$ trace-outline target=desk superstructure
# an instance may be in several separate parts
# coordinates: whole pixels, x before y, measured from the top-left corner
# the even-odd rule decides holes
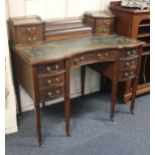
[[[78,35],[75,35],[76,37],[82,34],[81,38],[67,39],[63,40],[53,41],[48,40],[45,35],[46,23],[35,23],[34,26],[32,21],[29,23],[16,26],[13,25],[13,19],[10,19],[10,25],[11,33],[14,38],[10,38],[13,40],[17,38],[18,42],[15,41],[11,47],[15,81],[16,85],[16,89],[19,108],[19,112],[21,110],[19,93],[18,84],[21,84],[28,94],[30,95],[34,102],[34,106],[36,125],[38,143],[41,144],[41,131],[40,108],[40,102],[44,103],[44,102],[55,99],[60,97],[64,97],[65,107],[65,111],[66,131],[67,135],[70,135],[70,74],[71,68],[81,67],[81,74],[82,78],[81,82],[82,88],[82,95],[84,95],[85,67],[86,65],[90,65],[93,68],[99,70],[100,73],[106,77],[112,80],[112,90],[110,114],[110,119],[114,122],[114,117],[115,105],[117,90],[117,85],[119,81],[125,81],[129,79],[133,79],[133,84],[131,106],[130,110],[133,114],[136,92],[138,79],[140,67],[141,57],[143,42],[132,39],[114,34],[106,36],[108,35],[93,36],[91,28],[85,25],[81,25],[81,29],[74,31],[74,34],[78,31]],[[21,37],[19,32],[24,34],[24,42],[19,39]],[[37,35],[41,36],[42,39],[37,40]],[[68,35],[58,33],[63,39],[62,34],[68,37]],[[74,36],[70,34],[71,38]],[[38,31],[39,28],[42,31]],[[85,33],[85,38],[83,35]],[[37,24],[37,28],[35,24]],[[73,31],[69,31],[68,33]]]

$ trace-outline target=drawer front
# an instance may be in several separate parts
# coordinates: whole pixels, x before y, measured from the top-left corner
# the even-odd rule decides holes
[[[40,65],[38,68],[38,76],[41,77],[46,77],[49,73],[49,75],[54,74],[61,72],[65,70],[65,66],[64,61],[60,61],[60,62],[50,64],[44,65]]]
[[[71,60],[71,65],[74,66],[80,66],[92,63],[104,61],[114,61],[116,60],[117,52],[118,51],[98,51],[90,53],[89,53],[76,56],[74,56]]]
[[[62,97],[64,96],[64,87],[62,86],[58,87],[56,87],[49,89],[44,89],[40,90],[40,101],[42,102],[43,101],[47,101]]]
[[[137,48],[130,48],[126,49],[123,49],[121,52],[121,57],[120,55],[121,59],[122,60],[126,59],[137,58],[138,56],[138,52]]]
[[[43,26],[41,23],[40,25],[36,25],[26,26],[20,26],[16,27],[16,30],[17,36],[29,36],[29,35],[42,33],[43,35]]]
[[[96,29],[95,33],[98,35],[103,34],[107,34],[112,33],[112,31],[111,27],[96,27]]]
[[[96,22],[96,26],[109,26],[113,24],[114,23],[114,19],[97,19]]]
[[[39,88],[42,89],[48,88],[48,89],[53,87],[64,86],[64,81],[65,77],[64,79],[64,74],[59,74],[61,75],[57,75],[43,78],[39,78]]]
[[[132,70],[121,70],[120,73],[119,77],[119,81],[125,81],[129,79],[131,79],[135,77],[135,70],[134,69]]]
[[[17,44],[32,44],[43,40],[43,34],[39,34],[37,35],[36,33],[35,35],[29,36],[23,36],[19,37],[18,35],[17,40]]]
[[[123,59],[120,63],[120,69],[122,70],[126,70],[124,69],[128,70],[126,69],[132,69],[136,68],[137,64],[137,59],[132,59],[130,60],[124,60],[123,62]]]

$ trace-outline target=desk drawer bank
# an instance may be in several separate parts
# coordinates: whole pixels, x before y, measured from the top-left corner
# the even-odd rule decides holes
[[[22,86],[34,101],[34,108],[36,125],[37,137],[37,141],[41,146],[41,133],[40,102],[44,102],[55,99],[60,97],[64,97],[66,130],[67,135],[70,135],[70,72],[71,68],[82,67],[86,65],[97,65],[98,64],[103,65],[102,71],[103,75],[113,80],[112,81],[112,94],[111,99],[110,118],[113,122],[114,119],[115,103],[117,91],[117,85],[118,81],[122,81],[130,78],[134,80],[133,95],[131,103],[131,112],[133,112],[134,106],[136,89],[139,72],[140,63],[141,55],[141,50],[144,43],[118,35],[111,35],[107,36],[92,36],[61,41],[57,41],[49,42],[43,41],[39,43],[27,46],[15,45],[12,52],[14,73],[15,75],[15,80],[17,84],[21,84]],[[103,64],[108,62],[108,65],[104,65]],[[18,103],[20,100],[18,97]]]

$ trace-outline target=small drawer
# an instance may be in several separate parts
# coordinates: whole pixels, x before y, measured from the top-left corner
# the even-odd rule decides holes
[[[133,58],[137,58],[138,56],[138,50],[135,48],[127,48],[129,49],[125,49],[121,51],[121,57],[120,55],[121,59],[121,60]]]
[[[96,22],[96,26],[106,26],[104,25],[108,26],[112,25],[114,21],[113,19],[97,19]]]
[[[64,61],[60,61],[60,62],[50,64],[44,65],[40,65],[38,68],[38,76],[41,77],[46,77],[48,73],[50,76],[51,74],[55,74],[61,72],[65,70],[65,66]]]
[[[37,25],[33,25],[27,26],[17,26],[16,28],[17,36],[26,36],[34,34],[43,33],[43,25],[41,24]]]
[[[62,97],[64,96],[64,87],[62,86],[58,87],[56,87],[49,89],[44,89],[40,90],[40,101],[42,102],[43,101],[47,101]]]
[[[96,32],[94,32],[98,35],[103,34],[108,34],[112,31],[110,27],[96,27]]]
[[[18,35],[17,39],[17,44],[32,44],[43,40],[43,35],[41,34],[37,34],[39,35],[27,36],[23,36],[19,37]]]
[[[92,56],[92,54],[85,54],[77,56],[76,56],[71,59],[71,65],[74,66],[80,66],[88,63],[90,60]]]
[[[117,52],[117,51],[112,50],[110,51],[100,51],[96,52],[96,54],[94,56],[98,62],[106,60],[104,61],[115,61],[116,60]]]
[[[136,68],[137,64],[137,59],[133,59],[129,60],[124,60],[123,62],[123,59],[120,63],[120,68],[121,70],[126,69],[132,69]]]
[[[131,79],[135,77],[135,70],[121,70],[120,73],[119,77],[119,81],[125,81],[129,79]]]
[[[43,78],[39,78],[39,87],[40,89],[45,88],[49,88],[61,86],[64,86],[64,81],[65,77],[64,79],[64,74],[59,74],[61,75],[57,75]]]

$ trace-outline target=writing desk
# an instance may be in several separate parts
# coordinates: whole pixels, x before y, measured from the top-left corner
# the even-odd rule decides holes
[[[143,43],[139,41],[121,36],[117,35],[111,35],[107,36],[93,36],[81,38],[72,39],[60,41],[47,42],[45,41],[40,43],[27,46],[19,46],[17,45],[13,47],[13,58],[14,72],[16,81],[22,85],[22,86],[31,97],[34,102],[34,106],[37,135],[37,139],[39,144],[41,144],[41,131],[40,108],[40,102],[43,102],[55,99],[60,97],[64,97],[65,107],[65,111],[66,131],[67,135],[70,135],[70,74],[71,68],[81,67],[87,65],[102,66],[102,74],[112,80],[112,92],[111,101],[110,118],[113,122],[114,118],[115,104],[117,89],[117,85],[118,81],[124,81],[128,79],[133,79],[133,84],[131,106],[130,110],[132,114],[133,113],[135,98],[140,65],[142,47]],[[18,94],[18,101],[20,100]]]

